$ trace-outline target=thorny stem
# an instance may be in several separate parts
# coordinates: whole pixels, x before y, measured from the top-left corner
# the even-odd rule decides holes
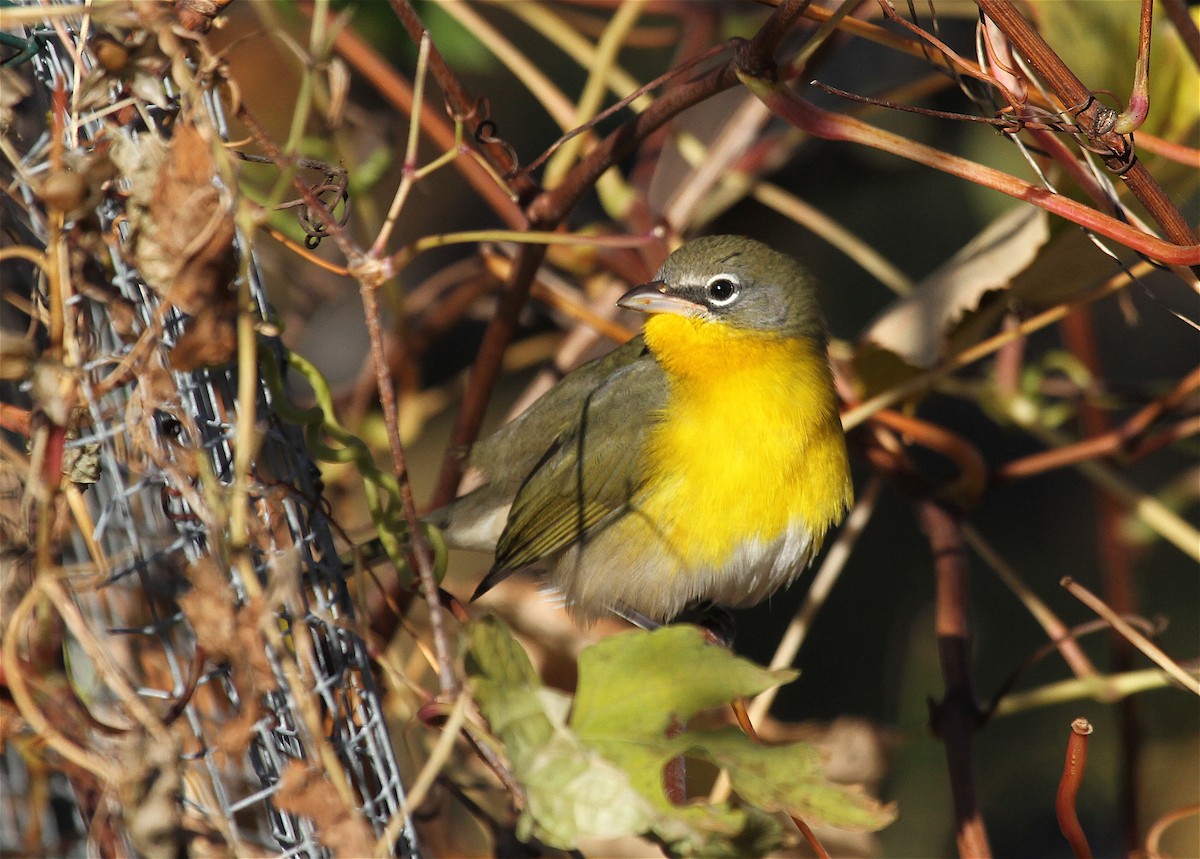
[[[977,802],[971,757],[971,738],[980,718],[969,670],[968,567],[960,520],[954,513],[932,498],[921,498],[916,501],[918,514],[932,551],[937,590],[935,624],[945,689],[943,699],[932,707],[931,716],[935,730],[945,745],[954,803],[957,847],[960,856],[980,859],[991,855],[985,824]]]
[[[1060,828],[1070,845],[1076,859],[1091,859],[1092,854],[1076,813],[1076,798],[1083,779],[1087,758],[1088,737],[1093,731],[1092,725],[1085,718],[1077,718],[1071,724],[1071,731],[1068,740],[1063,772],[1060,781],[1055,804],[1056,814]]]

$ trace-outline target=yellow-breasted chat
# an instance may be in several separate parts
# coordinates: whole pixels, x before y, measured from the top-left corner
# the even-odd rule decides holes
[[[641,336],[572,372],[517,418],[474,446],[469,463],[485,479],[483,485],[428,516],[453,547],[495,552],[495,562],[472,599],[520,569],[543,566],[574,616],[589,623],[611,612],[665,623],[691,604],[704,602],[733,607],[754,604],[795,579],[818,551],[829,528],[840,523],[853,498],[849,466],[826,353],[827,336],[811,276],[791,257],[745,237],[713,236],[689,241],[666,259],[653,281],[625,293],[618,305],[650,314]]]

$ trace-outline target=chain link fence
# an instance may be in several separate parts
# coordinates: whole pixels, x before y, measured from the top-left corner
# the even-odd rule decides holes
[[[95,105],[96,66],[96,36],[79,17],[48,15],[46,21],[5,37],[5,160],[3,315],[6,362],[22,371],[4,374],[6,473],[0,482],[7,654],[21,650],[20,672],[36,673],[32,639],[56,630],[66,689],[20,677],[50,729],[13,719],[1,757],[0,848],[7,854],[163,855],[164,843],[200,855],[326,856],[371,848],[391,822],[393,856],[419,855],[391,742],[322,496],[321,480],[299,429],[283,420],[271,389],[260,381],[240,387],[236,355],[220,369],[181,369],[175,352],[208,310],[187,315],[155,288],[136,245],[137,178],[149,147],[178,134],[181,98],[173,75],[160,71],[162,91],[149,97],[111,75],[107,105]],[[270,309],[245,237],[235,231],[230,242],[233,289],[251,297],[260,319],[258,358],[286,374],[284,351],[270,335]],[[60,221],[48,191],[65,171],[85,178],[87,201]],[[221,99],[208,91],[204,124],[227,139]],[[54,750],[86,749],[82,761],[31,753],[49,735]],[[39,507],[39,496],[59,469],[66,488]],[[244,548],[236,544],[238,492],[245,492]],[[233,191],[214,177],[208,183],[225,200]]]

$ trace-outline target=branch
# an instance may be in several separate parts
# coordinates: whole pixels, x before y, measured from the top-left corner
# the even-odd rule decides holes
[[[391,66],[370,44],[348,25],[337,32],[333,47],[382,97],[414,121],[414,94],[412,85]],[[457,158],[453,163],[474,189],[511,228],[518,229],[526,225],[523,214],[513,199],[511,190],[498,185],[493,174],[472,158]],[[421,107],[420,120],[421,128],[438,147],[447,151],[456,145],[454,129],[443,113],[424,103]],[[311,7],[306,4],[300,7],[306,14],[311,12]]]
[[[1157,420],[1180,405],[1200,387],[1200,368],[1183,378],[1172,391],[1146,405],[1121,426],[1067,446],[1040,452],[1011,461],[997,468],[993,475],[993,480],[1002,482],[1030,476],[1096,458],[1124,453],[1132,459],[1136,459],[1169,443],[1198,432],[1195,419],[1186,420],[1157,436],[1147,437],[1148,431]]]
[[[830,113],[811,104],[784,87],[761,79],[743,78],[743,83],[778,115],[799,128],[823,139],[856,143],[891,153],[1033,204],[1150,257],[1171,265],[1200,266],[1200,244],[1189,232],[1180,243],[1173,244],[1146,233],[1067,197],[1051,192],[1004,172],[905,138],[849,116]]]
[[[1134,195],[1146,208],[1170,240],[1179,246],[1194,245],[1197,240],[1196,234],[1153,177],[1137,159],[1133,149],[1132,135],[1121,135],[1112,130],[1116,117],[1115,112],[1097,101],[1092,93],[1008,0],[975,0],[980,10],[998,26],[1055,94],[1061,104],[1071,112],[1090,143],[1104,151],[1102,157],[1109,169],[1121,177]],[[1200,259],[1180,264],[1200,266]]]
[[[434,46],[430,53],[429,68],[456,116],[464,117],[469,124],[476,119],[478,101],[472,98],[438,50]],[[479,120],[468,126],[473,137],[480,142],[481,149],[490,166],[500,175],[505,175],[514,165],[510,164],[508,149],[502,141],[477,133],[484,121]],[[393,10],[416,45],[420,44],[427,30],[408,0],[389,0]],[[510,177],[513,189],[519,198],[525,199],[537,193],[538,189],[532,179],[526,175]]]
[[[977,803],[971,756],[971,739],[980,719],[969,670],[968,568],[960,521],[956,515],[932,498],[917,499],[917,512],[930,543],[937,586],[936,629],[945,690],[942,700],[931,707],[931,716],[936,734],[941,737],[945,746],[954,802],[957,846],[960,856],[981,859],[991,856],[985,824]]]

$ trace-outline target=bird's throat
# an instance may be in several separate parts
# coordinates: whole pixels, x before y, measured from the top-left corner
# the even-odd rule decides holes
[[[645,341],[668,376],[671,395],[648,445],[647,458],[653,475],[639,504],[689,565],[718,566],[725,563],[747,537],[768,542],[797,527],[807,530],[817,544],[831,525],[840,521],[852,497],[848,463],[827,360],[822,348],[810,340],[732,329],[720,324],[668,315],[653,316],[645,326]]]

